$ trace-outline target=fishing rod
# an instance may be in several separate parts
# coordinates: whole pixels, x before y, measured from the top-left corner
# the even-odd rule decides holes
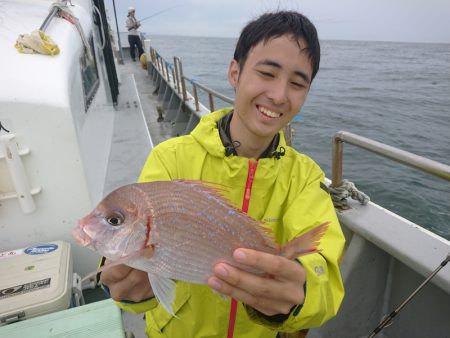
[[[380,323],[367,338],[372,338],[376,335],[387,326],[392,323],[393,319],[412,298],[417,295],[418,292],[437,274],[450,260],[450,252],[446,258],[439,265],[419,287],[399,306],[381,321]]]
[[[172,9],[181,6],[179,5],[175,5],[157,12],[138,21],[140,21],[141,22],[145,20],[149,19],[164,12],[168,11]]]

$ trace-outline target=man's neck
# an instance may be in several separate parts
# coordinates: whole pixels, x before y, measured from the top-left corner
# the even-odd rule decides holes
[[[233,141],[239,141],[240,145],[236,150],[237,154],[240,156],[250,158],[257,158],[268,148],[272,141],[274,137],[258,137],[250,133],[245,126],[242,121],[239,120],[239,116],[235,113],[232,117],[230,124],[230,136]]]

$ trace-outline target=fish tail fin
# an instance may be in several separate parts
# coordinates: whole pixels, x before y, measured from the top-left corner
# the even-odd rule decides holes
[[[290,241],[281,247],[280,255],[289,259],[293,259],[300,256],[312,253],[320,252],[319,246],[320,240],[328,228],[330,222],[326,222],[310,230],[296,238]]]

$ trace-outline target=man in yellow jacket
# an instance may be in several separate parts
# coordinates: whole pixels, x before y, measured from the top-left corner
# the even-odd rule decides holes
[[[236,249],[234,259],[238,262],[266,272],[263,276],[243,271],[224,263],[218,263],[208,281],[208,286],[177,282],[176,297],[173,307],[176,318],[166,312],[154,297],[146,273],[123,265],[114,267],[102,273],[101,280],[121,308],[134,312],[146,312],[148,337],[233,337],[276,337],[278,332],[291,332],[306,328],[318,327],[337,313],[344,294],[338,263],[345,243],[324,179],[324,174],[313,160],[286,145],[281,129],[297,114],[304,103],[313,79],[319,69],[320,49],[316,29],[307,18],[297,12],[278,12],[265,14],[248,24],[243,30],[237,44],[234,57],[229,66],[228,78],[235,91],[235,108],[219,110],[205,116],[191,134],[168,140],[155,147],[144,166],[139,181],[186,179],[199,179],[229,186],[227,198],[235,205],[273,229],[277,241],[281,244],[322,223],[330,221],[330,226],[321,241],[321,252],[300,257],[297,261],[248,249]],[[217,294],[231,296],[225,299]]]

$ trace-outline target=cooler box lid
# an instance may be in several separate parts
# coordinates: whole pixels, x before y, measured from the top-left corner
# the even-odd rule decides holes
[[[120,310],[111,299],[105,300],[38,317],[28,320],[0,327],[0,337],[17,338],[29,337],[38,338],[60,337],[81,338],[124,338],[125,334]]]
[[[0,253],[0,326],[13,322],[69,308],[71,300],[73,279],[71,250],[69,243],[61,241],[52,242]]]

